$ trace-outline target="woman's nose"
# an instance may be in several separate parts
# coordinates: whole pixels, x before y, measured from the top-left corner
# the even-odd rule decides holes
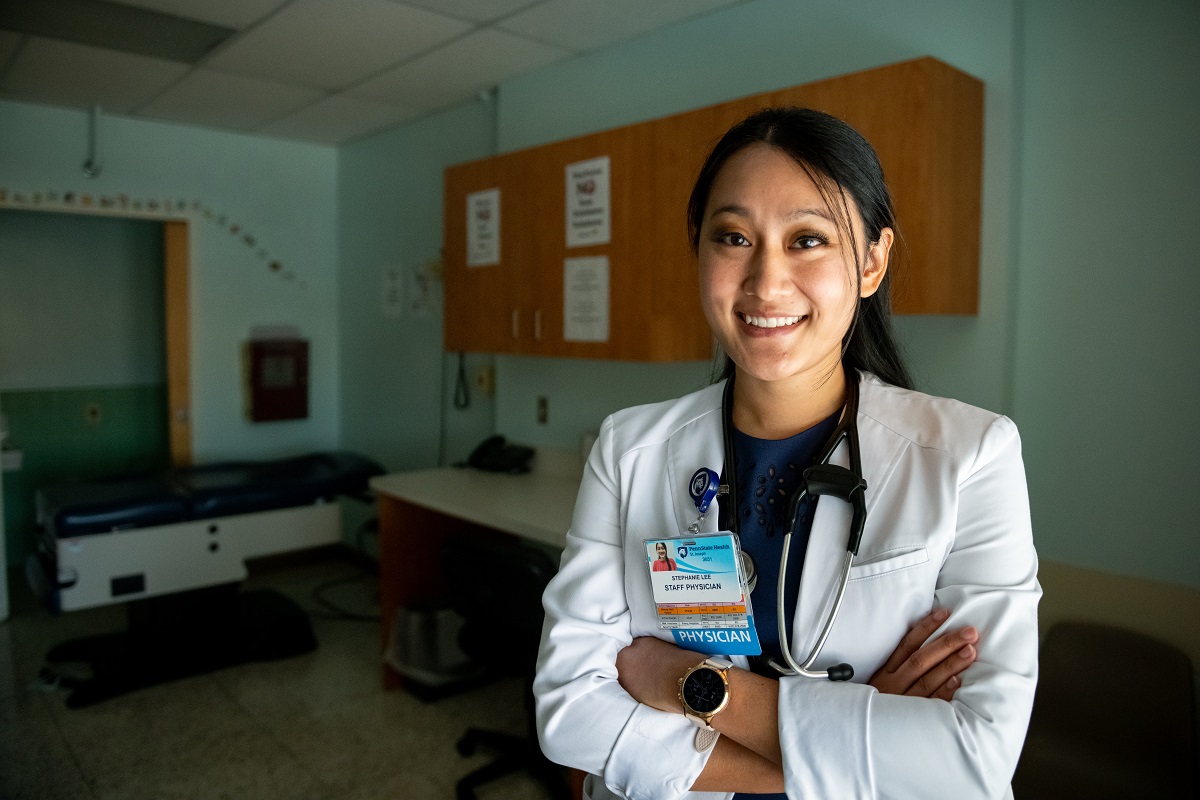
[[[790,275],[786,255],[775,250],[762,248],[750,259],[749,272],[743,285],[744,291],[749,295],[765,300],[769,300],[784,296],[791,291]]]

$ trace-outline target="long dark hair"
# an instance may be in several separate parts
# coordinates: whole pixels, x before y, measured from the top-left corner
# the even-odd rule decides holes
[[[885,226],[897,230],[892,200],[877,155],[869,143],[849,125],[831,115],[805,108],[783,107],[760,110],[731,128],[715,146],[699,172],[688,203],[689,234],[693,252],[698,253],[700,232],[711,189],[718,173],[731,156],[753,144],[766,143],[791,157],[811,178],[848,235],[854,254],[858,282],[862,271],[852,223],[853,210],[845,199],[848,193],[858,208],[867,242],[876,242]],[[890,269],[874,294],[857,302],[853,319],[843,342],[843,364],[856,370],[871,372],[889,384],[912,389],[912,382],[891,327]],[[727,355],[720,378],[730,377],[735,367]]]

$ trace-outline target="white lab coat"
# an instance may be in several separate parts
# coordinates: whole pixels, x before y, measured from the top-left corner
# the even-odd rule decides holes
[[[1011,796],[1009,785],[1027,728],[1037,675],[1037,569],[1018,432],[1011,420],[964,404],[892,387],[867,374],[861,380],[858,421],[868,521],[840,613],[816,667],[848,661],[856,671],[851,683],[792,677],[780,679],[779,726],[788,797],[846,800],[853,798],[977,798]],[[700,467],[722,469],[721,384],[673,401],[628,409],[606,419],[587,463],[560,571],[545,592],[546,619],[535,686],[539,734],[544,752],[554,761],[592,773],[585,786],[590,798],[728,798],[730,794],[687,793],[710,753],[694,749],[695,727],[680,714],[660,712],[633,700],[617,682],[616,654],[638,636],[671,637],[657,628],[643,539],[680,535],[698,516],[688,492],[690,476]],[[885,661],[908,629],[936,605],[953,611],[943,629],[971,625],[979,629],[978,659],[965,673],[953,702],[882,694],[864,683]],[[794,657],[804,658],[824,622],[844,555],[851,508],[827,498],[818,503],[806,555],[791,640]],[[842,442],[831,462],[847,466],[847,445]],[[711,509],[700,529],[716,531],[716,509]]]

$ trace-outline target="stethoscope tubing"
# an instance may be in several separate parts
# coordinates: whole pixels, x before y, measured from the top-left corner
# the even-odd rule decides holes
[[[836,594],[821,631],[812,649],[802,663],[797,663],[792,655],[785,607],[787,566],[791,541],[802,504],[808,497],[830,492],[811,492],[809,479],[814,469],[805,470],[801,488],[793,497],[789,505],[789,524],[783,539],[776,600],[780,649],[787,666],[781,665],[773,659],[768,659],[767,664],[783,676],[799,676],[837,681],[849,680],[853,675],[853,668],[848,664],[838,664],[826,670],[811,670],[828,638],[841,607],[848,584],[849,576],[865,524],[865,482],[862,477],[861,460],[857,431],[858,377],[851,369],[847,371],[847,399],[841,419],[817,460],[817,465],[828,466],[831,457],[844,437],[849,447],[850,469],[832,468],[849,474],[851,482],[847,483],[840,472],[829,473],[828,469],[823,477],[840,479],[847,491],[841,498],[852,504],[854,511]],[[727,380],[723,396],[723,435],[727,474],[719,507],[722,528],[738,533],[736,477],[732,432],[733,376]],[[839,481],[826,481],[831,485]]]

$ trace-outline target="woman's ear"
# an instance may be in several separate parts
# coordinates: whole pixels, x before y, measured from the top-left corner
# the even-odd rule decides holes
[[[885,226],[881,231],[877,240],[869,245],[867,250],[860,287],[860,297],[865,298],[871,296],[877,291],[887,271],[890,252],[894,239],[894,231],[890,228]]]

